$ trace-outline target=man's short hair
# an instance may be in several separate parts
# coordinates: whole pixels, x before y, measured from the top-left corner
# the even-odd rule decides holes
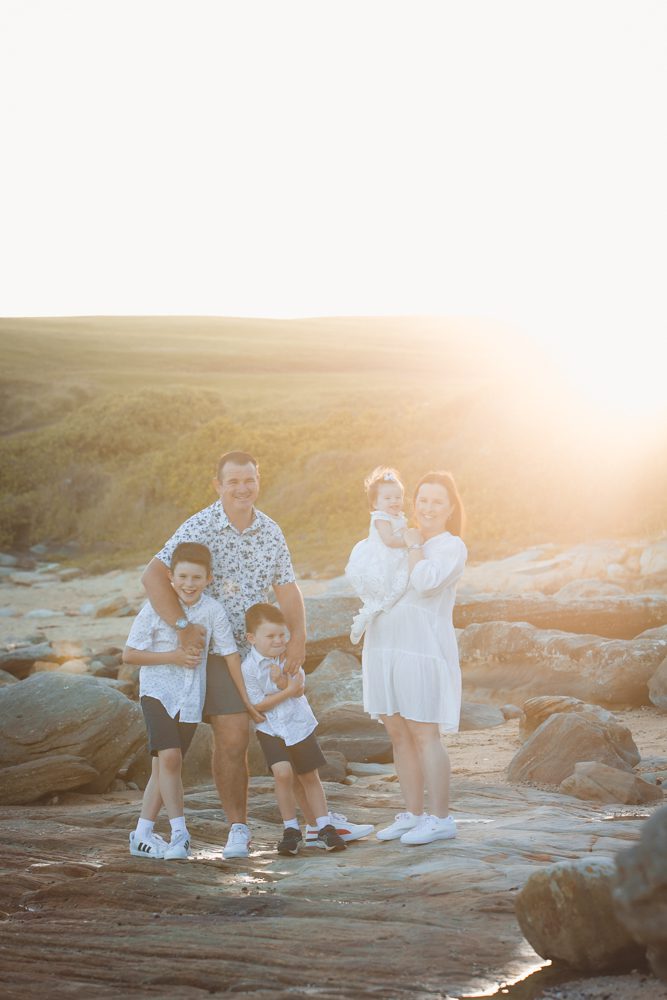
[[[246,633],[254,634],[256,630],[261,624],[266,623],[286,625],[285,618],[281,610],[273,605],[266,603],[257,603],[249,608],[245,613]]]
[[[222,473],[225,464],[231,463],[243,466],[249,464],[254,465],[258,475],[259,473],[259,468],[257,460],[251,454],[241,451],[231,451],[221,455],[218,462],[217,471],[217,477],[220,481]]]
[[[210,573],[212,563],[210,550],[203,544],[191,542],[184,542],[177,545],[172,555],[170,563],[170,568],[173,572],[177,564],[183,562],[188,562],[204,566],[209,574]]]

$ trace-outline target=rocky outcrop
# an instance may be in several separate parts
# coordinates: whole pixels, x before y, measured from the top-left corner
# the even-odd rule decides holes
[[[506,775],[510,782],[523,783],[529,782],[557,786],[574,772],[576,763],[584,761],[596,761],[626,771],[633,771],[626,758],[627,737],[618,743],[618,728],[606,725],[598,720],[578,714],[557,713],[546,719],[524,744],[511,761]]]
[[[582,799],[609,803],[642,804],[655,802],[663,799],[663,792],[660,787],[643,779],[638,775],[626,772],[598,762],[578,762],[573,773],[560,784],[560,792]]]
[[[531,875],[517,897],[516,912],[522,932],[535,951],[544,958],[564,962],[577,969],[588,972],[629,969],[643,958],[643,951],[616,916],[611,897],[616,875],[614,861],[604,856],[590,856],[579,860],[556,863]]]
[[[92,791],[104,791],[126,761],[135,755],[145,738],[142,715],[139,707],[108,684],[93,678],[80,679],[54,673],[45,673],[30,677],[19,684],[0,687],[0,802],[15,804],[35,801],[44,794],[83,786]]]
[[[56,663],[58,660],[49,643],[45,642],[38,643],[27,643],[8,648],[0,652],[0,669],[10,673],[20,680],[28,676],[34,663],[39,660]]]
[[[640,636],[633,640],[609,640],[593,635],[578,635],[557,631],[542,631],[526,623],[498,621],[468,626],[458,637],[464,685],[511,695],[512,701],[539,695],[567,695],[600,705],[619,706],[639,705],[648,703],[648,683],[667,652],[667,638],[661,632],[655,636]]]
[[[325,754],[330,750],[340,752],[348,761],[386,763],[393,759],[391,743],[383,725],[371,719],[357,703],[344,703],[336,706],[320,716],[317,734]]]
[[[356,656],[337,650],[332,650],[308,677],[306,688],[307,698],[317,718],[326,710],[342,702],[355,702],[360,704],[362,699],[362,683],[361,664]]]
[[[667,659],[666,657],[651,678],[649,682],[648,693],[651,702],[662,711],[667,711]]]
[[[459,725],[459,731],[464,732],[491,728],[502,725],[508,720],[502,710],[496,706],[464,701],[462,704]]]
[[[454,625],[461,629],[475,623],[500,622],[525,622],[541,629],[556,629],[561,631],[620,639],[630,639],[647,629],[667,623],[667,598],[659,595],[602,596],[595,598],[573,598],[566,600],[533,593],[519,595],[497,594],[459,595],[454,611]]]
[[[614,914],[628,933],[646,949],[646,955],[655,975],[667,981],[667,807],[658,810],[643,826],[640,841],[636,846],[618,853],[616,857],[617,876],[613,894]]]
[[[520,733],[523,739],[527,738],[550,716],[559,713],[573,713],[601,724],[612,739],[616,751],[629,766],[634,767],[640,762],[640,755],[631,733],[612,713],[596,705],[591,705],[574,698],[553,696],[543,696],[527,700],[523,706],[523,716],[520,722]]]
[[[338,650],[352,654],[355,648],[350,641],[349,636],[352,619],[359,609],[361,603],[358,598],[332,595],[320,597],[305,597],[305,603],[308,632],[305,669],[308,673],[333,650]]]

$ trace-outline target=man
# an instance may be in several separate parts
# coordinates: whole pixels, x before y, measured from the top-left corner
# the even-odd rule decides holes
[[[289,628],[290,638],[285,652],[286,670],[294,674],[304,663],[306,634],[304,603],[295,576],[286,542],[279,525],[254,506],[260,487],[258,463],[249,453],[233,450],[221,456],[213,484],[220,500],[185,521],[148,565],[142,578],[151,606],[166,623],[179,630],[180,646],[202,645],[201,627],[189,624],[169,580],[169,564],[176,545],[183,542],[197,542],[207,546],[211,552],[213,580],[208,592],[224,604],[242,657],[248,650],[245,625],[245,610],[255,604],[267,602],[271,587]],[[241,696],[230,676],[223,658],[210,654],[207,667],[207,690],[204,715],[210,722],[213,734],[212,772],[225,813],[231,826],[223,857],[247,857],[251,836],[247,823],[247,814],[249,714],[257,718],[257,713]],[[346,822],[346,840],[357,839],[371,831],[373,827]]]

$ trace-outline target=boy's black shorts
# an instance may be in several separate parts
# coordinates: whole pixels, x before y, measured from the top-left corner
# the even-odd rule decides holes
[[[179,713],[172,719],[163,705],[158,699],[145,695],[141,699],[141,705],[147,730],[149,748],[151,755],[157,756],[158,751],[175,748],[180,749],[184,757],[191,743],[197,727],[197,723],[191,723],[179,722]]]
[[[203,713],[203,719],[208,722],[210,716],[246,713],[246,708],[230,673],[225,659],[222,655],[210,653],[207,659],[206,695]]]
[[[308,735],[305,739],[294,745],[288,746],[283,739],[266,734],[256,729],[257,738],[266,760],[270,774],[272,765],[281,762],[289,762],[296,774],[303,774],[313,771],[327,763],[314,732]]]

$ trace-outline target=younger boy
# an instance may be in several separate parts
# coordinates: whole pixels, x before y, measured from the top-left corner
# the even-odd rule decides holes
[[[301,785],[309,811],[316,819],[318,830],[318,845],[329,851],[345,850],[345,843],[332,823],[317,768],[327,763],[314,734],[317,722],[304,694],[305,676],[302,670],[290,677],[282,672],[280,660],[287,646],[288,634],[284,616],[277,607],[259,602],[246,611],[247,639],[252,648],[241,666],[248,696],[256,711],[265,715],[265,721],[256,724],[256,733],[268,766],[274,777],[276,798],[284,825],[283,837],[277,846],[278,854],[296,856],[302,836],[296,816],[297,808],[293,785],[294,772]]]
[[[190,840],[184,817],[183,788],[181,775],[182,761],[202,717],[206,682],[206,660],[209,649],[225,657],[231,675],[245,704],[248,700],[241,672],[240,659],[224,606],[202,592],[211,581],[211,554],[206,546],[196,543],[181,543],[173,552],[169,575],[183,612],[183,623],[203,625],[207,633],[203,649],[179,646],[178,631],[162,621],[149,602],[142,608],[132,626],[123,655],[124,662],[140,666],[140,698],[147,729],[149,748],[153,758],[152,773],[144,794],[141,815],[136,828],[129,836],[130,853],[135,856],[183,860],[189,856]],[[171,824],[171,840],[168,844],[152,829],[163,802]]]

